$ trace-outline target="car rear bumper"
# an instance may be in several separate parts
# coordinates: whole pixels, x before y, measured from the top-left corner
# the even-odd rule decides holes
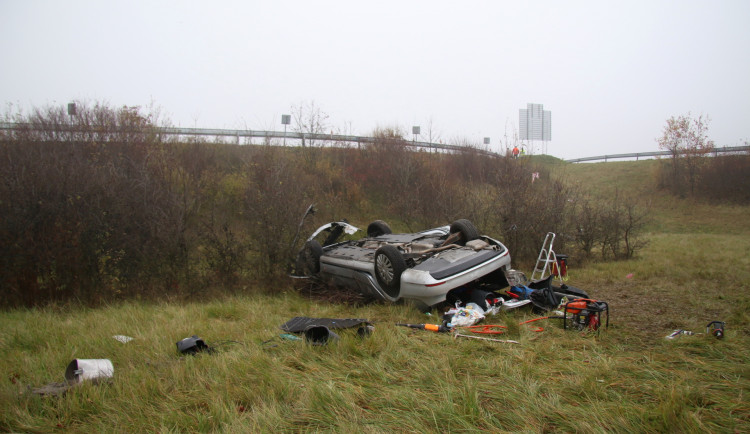
[[[411,269],[407,269],[401,276],[400,298],[415,299],[431,306],[444,301],[448,292],[453,289],[470,283],[501,268],[510,266],[510,256],[507,250],[502,254],[494,257],[487,261],[463,271],[441,279],[435,279],[429,272]]]

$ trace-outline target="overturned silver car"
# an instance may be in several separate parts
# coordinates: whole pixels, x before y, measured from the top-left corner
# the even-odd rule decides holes
[[[367,228],[366,233],[344,221],[331,222],[318,228],[307,240],[302,250],[298,253],[294,273],[296,277],[317,278],[328,284],[351,289],[372,298],[394,302],[401,299],[413,300],[431,306],[444,302],[451,292],[478,289],[493,291],[509,286],[505,273],[510,271],[511,258],[508,249],[501,242],[486,235],[481,235],[471,222],[461,218],[449,225],[414,233],[394,234],[386,223],[380,220],[372,222]]]

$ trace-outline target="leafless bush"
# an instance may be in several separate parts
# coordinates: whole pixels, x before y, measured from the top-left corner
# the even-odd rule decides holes
[[[326,133],[328,126],[328,115],[317,106],[314,101],[310,101],[301,103],[297,106],[292,107],[293,131],[303,134],[302,143],[303,148],[308,147],[313,148],[323,144],[315,139],[315,135]]]
[[[263,147],[253,154],[252,158],[246,162],[250,178],[244,190],[243,204],[241,217],[246,228],[248,240],[252,252],[251,263],[252,275],[257,278],[276,278],[286,272],[286,265],[289,260],[290,248],[299,220],[307,206],[315,199],[310,194],[318,183],[306,177],[298,160],[291,158],[280,148]]]
[[[211,275],[217,278],[221,284],[230,289],[239,281],[241,273],[246,266],[245,259],[248,249],[247,244],[240,239],[235,231],[230,227],[230,223],[225,221],[218,228],[214,221],[207,225],[201,233],[201,238],[205,246],[205,257],[208,268],[211,272]]]
[[[707,159],[706,164],[702,167],[697,194],[712,202],[725,202],[741,204],[750,204],[750,154],[718,156]]]
[[[547,171],[520,160],[503,158],[498,160],[498,165],[495,169],[494,196],[494,207],[489,208],[496,222],[498,233],[502,234],[504,240],[513,253],[514,262],[526,264],[536,258],[547,231],[565,235],[569,230],[566,217],[569,213],[571,192],[570,188],[558,180],[551,178]],[[555,247],[564,250],[566,237],[560,236]]]
[[[593,249],[600,245],[603,239],[602,215],[604,211],[601,206],[597,206],[592,199],[587,196],[582,195],[575,200],[570,223],[573,229],[574,242],[578,252],[585,258],[591,257]]]
[[[572,214],[575,227],[574,240],[579,253],[585,258],[590,258],[594,253],[598,253],[602,259],[630,259],[640,250],[647,246],[648,242],[643,237],[643,230],[649,222],[649,206],[642,204],[635,198],[616,192],[612,198],[595,200],[587,196],[581,196],[575,202],[575,208]]]
[[[163,261],[153,261],[160,253],[164,257],[180,255],[181,211],[170,190],[155,174],[154,144],[147,134],[121,127],[125,125],[143,125],[149,122],[134,109],[114,110],[100,106],[80,108],[72,121],[58,108],[34,111],[26,123],[35,126],[6,136],[0,149],[0,211],[5,217],[1,225],[0,276],[6,303],[30,305],[45,301],[76,298],[90,301],[132,295],[141,288],[149,287],[155,270],[162,270]]]
[[[451,177],[441,166],[425,176],[420,192],[419,209],[420,219],[415,221],[421,226],[430,226],[446,224],[458,218],[468,218],[467,212],[470,207],[467,194],[472,187]]]
[[[154,117],[135,108],[112,109],[102,105],[82,106],[72,118],[56,107],[13,118],[27,127],[0,135],[0,274],[0,289],[4,305],[29,305],[74,299],[95,302],[126,297],[149,297],[167,294],[197,295],[209,287],[240,288],[251,282],[273,282],[284,276],[297,247],[293,244],[300,217],[310,203],[318,205],[318,218],[328,221],[352,215],[391,219],[416,230],[468,218],[484,233],[497,236],[508,245],[517,263],[528,264],[536,258],[546,232],[557,232],[556,252],[577,245],[585,255],[598,251],[606,258],[630,257],[643,245],[638,235],[645,219],[640,208],[626,200],[603,203],[582,199],[580,194],[529,161],[490,156],[470,147],[458,153],[414,151],[398,128],[378,128],[375,142],[364,147],[335,149],[282,147],[269,145],[249,146],[203,142],[167,143],[154,131]]]

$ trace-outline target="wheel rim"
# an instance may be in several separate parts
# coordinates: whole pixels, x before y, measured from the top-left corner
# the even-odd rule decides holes
[[[382,280],[386,285],[390,285],[392,283],[394,275],[393,265],[386,255],[379,255],[376,261],[377,263],[377,269],[378,273]]]

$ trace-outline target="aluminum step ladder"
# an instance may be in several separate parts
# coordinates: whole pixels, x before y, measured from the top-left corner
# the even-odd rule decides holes
[[[535,266],[531,276],[531,280],[532,282],[544,279],[548,273],[553,275],[553,270],[558,269],[553,267],[557,267],[557,258],[553,249],[553,245],[556,235],[555,233],[549,232],[546,235]],[[560,274],[561,282],[563,277]]]

